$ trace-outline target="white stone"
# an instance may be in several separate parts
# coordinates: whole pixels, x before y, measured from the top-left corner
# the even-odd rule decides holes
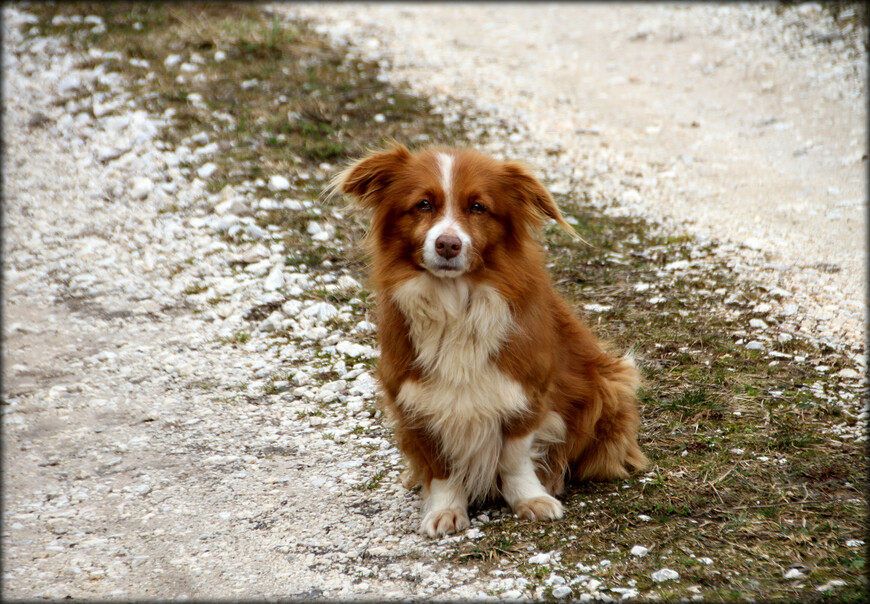
[[[551,559],[551,553],[539,553],[529,558],[528,561],[529,564],[548,564]]]
[[[337,284],[339,289],[346,290],[353,290],[360,289],[361,286],[362,285],[350,276],[344,275],[338,279]]]
[[[755,340],[753,340],[745,344],[745,347],[749,350],[763,350],[764,346],[762,342]]]
[[[630,554],[634,556],[641,557],[645,556],[649,550],[645,547],[641,545],[636,545],[631,548]]]
[[[175,54],[168,55],[164,61],[164,66],[167,68],[171,68],[176,66],[180,64],[182,60],[182,56]]]
[[[134,200],[141,200],[147,197],[154,189],[154,183],[147,177],[138,176],[133,178],[131,182],[130,195]]]
[[[789,568],[784,574],[784,579],[796,579],[801,578],[806,576],[800,569],[796,568]]]
[[[837,375],[842,378],[851,379],[856,379],[860,377],[860,374],[856,370],[849,368],[845,368],[840,370]]]
[[[767,329],[768,326],[766,322],[760,319],[754,318],[756,319],[751,319],[749,323],[751,327],[761,329]]]
[[[217,171],[218,167],[215,163],[211,162],[207,162],[201,166],[197,170],[197,176],[203,180],[207,179]]]
[[[284,286],[285,281],[281,265],[279,264],[274,266],[262,284],[265,291],[274,291]]]
[[[823,585],[817,587],[816,590],[820,592],[825,592],[835,587],[845,586],[847,584],[843,581],[838,579],[833,579]]]
[[[659,570],[654,572],[650,575],[653,581],[657,583],[661,583],[666,581],[679,579],[679,575],[676,571],[667,568],[663,568]]]
[[[567,586],[563,585],[553,589],[552,592],[553,597],[560,599],[564,598],[571,594],[572,592],[571,588]]]
[[[307,226],[307,233],[310,235],[315,235],[324,231],[321,226],[317,221],[310,221]]]
[[[318,321],[327,321],[334,318],[338,315],[338,311],[336,307],[326,302],[319,302],[321,303],[316,303],[302,311],[302,316],[308,317]]]
[[[272,175],[269,180],[269,189],[273,191],[278,191],[287,190],[290,188],[290,184],[289,180],[285,177],[280,175]]]
[[[347,381],[340,379],[325,384],[321,387],[325,390],[333,392],[341,392],[345,390],[347,386]]]

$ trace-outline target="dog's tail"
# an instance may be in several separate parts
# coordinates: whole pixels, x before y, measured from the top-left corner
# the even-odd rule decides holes
[[[627,478],[631,472],[644,469],[650,464],[637,443],[637,437],[640,420],[636,393],[641,383],[641,376],[631,355],[620,358],[608,357],[601,360],[591,369],[591,410],[600,410],[600,413],[585,414],[589,422],[583,431],[589,436],[571,460],[571,476],[577,480],[611,480]]]

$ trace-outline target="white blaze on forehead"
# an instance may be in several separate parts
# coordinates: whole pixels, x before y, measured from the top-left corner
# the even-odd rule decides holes
[[[437,157],[440,173],[440,183],[445,196],[446,214],[448,217],[452,217],[453,187],[453,171],[454,157],[446,153],[438,153]]]

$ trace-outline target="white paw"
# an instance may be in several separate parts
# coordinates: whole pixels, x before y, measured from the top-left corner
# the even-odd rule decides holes
[[[469,524],[469,519],[466,511],[461,508],[452,508],[445,510],[436,510],[428,512],[424,517],[421,524],[420,530],[431,538],[439,537],[468,528]]]
[[[519,518],[529,520],[552,520],[561,518],[563,515],[563,509],[561,503],[553,497],[548,495],[544,495],[529,499],[520,501],[514,507],[514,511]]]

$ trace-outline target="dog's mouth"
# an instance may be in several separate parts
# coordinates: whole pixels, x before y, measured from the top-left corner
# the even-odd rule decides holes
[[[456,277],[461,275],[465,272],[466,264],[464,259],[458,258],[446,260],[440,258],[433,262],[423,262],[424,268],[434,275],[440,277]]]

